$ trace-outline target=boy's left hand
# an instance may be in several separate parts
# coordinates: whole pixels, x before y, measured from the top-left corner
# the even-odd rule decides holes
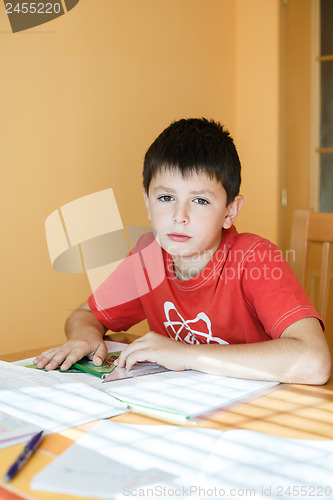
[[[126,347],[122,352],[117,361],[117,366],[121,368],[124,367],[130,371],[136,362],[141,362],[145,361],[154,362],[171,370],[180,371],[187,369],[186,362],[186,356],[191,346],[164,336],[154,332],[149,332]]]

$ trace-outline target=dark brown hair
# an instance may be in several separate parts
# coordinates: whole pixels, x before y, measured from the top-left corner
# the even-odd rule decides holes
[[[157,171],[164,169],[178,169],[185,177],[193,172],[199,173],[203,172],[221,182],[227,194],[227,205],[232,202],[239,192],[241,180],[241,165],[235,145],[229,133],[220,123],[202,118],[194,118],[190,119],[182,119],[172,123],[159,135],[146,152],[143,171],[143,186],[148,195],[150,182]]]

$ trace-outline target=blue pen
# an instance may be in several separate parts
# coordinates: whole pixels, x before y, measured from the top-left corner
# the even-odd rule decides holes
[[[37,448],[41,441],[43,436],[43,431],[42,431],[32,437],[30,441],[26,444],[22,451],[3,477],[3,481],[7,482],[11,480],[28,460]]]

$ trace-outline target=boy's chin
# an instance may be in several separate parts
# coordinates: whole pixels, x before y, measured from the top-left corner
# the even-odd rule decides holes
[[[198,257],[202,254],[199,250],[187,249],[182,249],[176,248],[172,246],[169,246],[164,250],[172,256],[172,258],[180,258],[189,259]]]
[[[203,259],[209,261],[216,250],[217,249],[184,249],[186,248],[181,249],[169,246],[163,250],[170,254],[173,260],[178,259],[191,260],[194,262],[201,262]]]

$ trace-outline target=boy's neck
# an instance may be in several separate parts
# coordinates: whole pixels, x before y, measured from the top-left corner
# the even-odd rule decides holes
[[[219,244],[216,248],[206,251],[201,254],[191,257],[172,256],[174,272],[176,276],[179,280],[184,281],[188,280],[194,277],[200,273],[206,266],[213,256],[219,246]]]

